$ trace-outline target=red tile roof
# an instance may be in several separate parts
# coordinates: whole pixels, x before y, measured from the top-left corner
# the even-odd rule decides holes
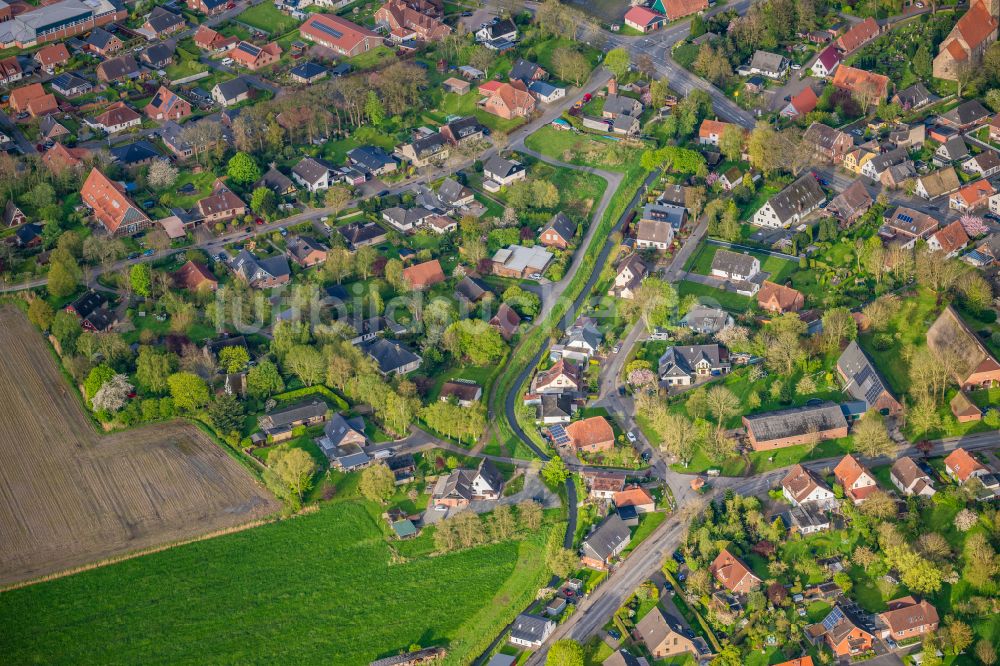
[[[846,65],[841,64],[835,72],[832,82],[835,87],[854,92],[866,85],[871,86],[879,99],[886,98],[890,82],[888,77]]]
[[[669,20],[673,20],[705,10],[708,6],[708,0],[661,0],[664,12]]]
[[[614,443],[614,436],[612,428],[608,421],[602,416],[595,416],[573,422],[564,428],[574,447],[581,448],[599,445],[608,442]]]
[[[626,506],[639,506],[654,505],[654,500],[646,490],[640,486],[635,485],[616,493],[613,498],[614,505],[619,508]]]
[[[962,39],[970,49],[975,50],[998,28],[998,20],[990,11],[984,0],[978,0],[973,3],[965,14],[956,23],[951,35],[960,35]],[[965,54],[963,50],[963,60]]]
[[[761,582],[742,561],[724,549],[715,559],[708,569],[714,576],[727,590],[732,591],[736,590],[747,576],[751,576],[757,583]]]
[[[937,231],[933,236],[941,247],[941,250],[946,254],[950,254],[964,247],[968,243],[969,238],[959,219],[955,221]]]
[[[879,34],[879,27],[875,19],[870,17],[853,26],[841,36],[838,42],[842,50],[846,53],[850,53],[866,43],[875,37]]]
[[[791,106],[794,108],[798,115],[805,115],[813,111],[816,107],[818,103],[818,98],[811,87],[807,86],[798,94],[793,97],[790,101]]]
[[[969,184],[961,188],[951,196],[960,198],[968,207],[974,207],[980,204],[982,200],[994,194],[995,190],[988,181],[984,179]]]
[[[757,294],[759,307],[772,311],[781,312],[798,311],[803,305],[804,296],[796,289],[768,281],[764,281]]]
[[[658,20],[664,20],[663,16],[645,7],[639,6],[633,6],[624,14],[624,21],[645,27]]]
[[[330,44],[345,51],[349,52],[359,45],[365,38],[378,38],[377,34],[365,28],[340,17],[328,14],[312,14],[299,28],[301,34],[323,44]]]
[[[36,60],[44,67],[51,67],[57,64],[65,63],[69,61],[70,55],[66,46],[62,43],[56,43],[44,47],[38,51],[35,55]]]
[[[403,277],[411,288],[418,289],[429,287],[444,281],[446,279],[441,266],[438,260],[434,259],[426,262],[409,267],[403,270]]]
[[[218,284],[217,280],[214,276],[206,267],[199,263],[193,261],[189,261],[174,273],[173,276],[176,286],[191,291],[196,291],[205,288],[215,289]]]
[[[983,465],[973,458],[971,454],[963,448],[958,448],[945,458],[945,463],[946,467],[959,481],[963,483],[971,477],[974,472],[986,469]]]
[[[149,219],[124,192],[124,187],[110,180],[98,168],[93,168],[90,173],[81,190],[83,202],[92,209],[94,217],[103,224],[109,233],[115,234],[123,224],[131,224],[136,223],[148,225]]]

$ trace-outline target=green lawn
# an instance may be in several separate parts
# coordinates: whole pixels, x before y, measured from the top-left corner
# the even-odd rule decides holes
[[[543,551],[548,527],[524,542],[506,542],[437,557],[416,556],[401,564],[393,560],[385,540],[386,528],[373,504],[336,501],[314,513],[226,536],[179,547],[3,594],[0,616],[5,628],[0,637],[0,650],[8,663],[329,663],[360,664],[404,650],[412,644],[449,644],[448,664],[470,663],[518,610],[529,602],[546,578]],[[408,553],[426,549],[426,535],[406,544]]]
[[[459,95],[452,93],[444,94],[440,103],[437,108],[437,113],[425,113],[437,122],[443,122],[445,117],[452,115],[464,116],[473,115],[484,125],[488,127],[493,131],[509,132],[525,122],[524,118],[516,118],[508,120],[483,111],[478,105],[481,96],[474,90],[464,95]]]
[[[202,63],[195,59],[186,59],[182,59],[166,67],[164,71],[169,79],[173,81],[195,75],[208,70],[209,66]]]
[[[298,27],[299,21],[291,16],[280,12],[273,3],[262,3],[250,7],[237,16],[236,20],[254,27],[267,33],[273,38],[280,36]]]
[[[905,297],[901,299],[902,306],[898,314],[890,323],[886,332],[893,338],[894,344],[887,350],[878,350],[873,347],[874,333],[870,331],[859,337],[859,343],[872,359],[891,387],[896,394],[907,393],[909,388],[908,366],[900,357],[901,349],[908,343],[920,348],[926,345],[926,331],[940,313],[936,295],[929,290],[919,289],[915,297]]]
[[[687,280],[683,280],[677,284],[678,294],[681,298],[688,295],[695,295],[704,303],[716,303],[721,307],[731,312],[738,313],[746,312],[753,302],[752,298]]]
[[[645,539],[649,537],[656,528],[667,518],[667,514],[661,511],[643,514],[639,515],[639,525],[634,528],[631,541],[624,552],[629,553],[641,544]]]
[[[702,275],[711,275],[711,266],[717,251],[726,249],[732,252],[749,254],[760,259],[761,271],[771,273],[769,280],[781,284],[793,273],[799,269],[798,263],[768,255],[764,253],[733,248],[723,248],[716,245],[703,243],[699,248],[690,258],[684,267],[686,271]]]
[[[196,174],[189,170],[182,170],[173,186],[159,196],[160,205],[169,208],[178,207],[186,209],[191,208],[201,199],[210,195],[216,178],[213,172],[209,170]],[[195,189],[192,194],[181,194],[180,189],[189,184],[194,185]]]

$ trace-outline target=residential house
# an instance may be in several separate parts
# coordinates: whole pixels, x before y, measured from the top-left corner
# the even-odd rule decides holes
[[[658,374],[667,386],[688,386],[701,379],[728,374],[731,368],[728,349],[717,344],[670,346],[658,360]]]
[[[597,500],[611,500],[616,493],[624,489],[626,480],[626,474],[619,472],[595,471],[588,472],[586,471],[580,474],[591,498]]]
[[[922,123],[914,123],[912,124],[902,124],[898,125],[891,130],[889,136],[889,141],[897,148],[905,148],[909,150],[915,150],[921,148],[924,144],[926,140],[926,126]]]
[[[533,81],[544,80],[548,78],[548,72],[536,63],[526,60],[522,58],[518,58],[514,63],[508,75],[511,81],[518,80],[528,85]]]
[[[949,407],[959,423],[973,422],[982,420],[983,416],[983,410],[972,401],[965,392],[959,390],[949,402]]]
[[[439,400],[444,401],[453,401],[460,406],[465,407],[470,407],[481,399],[482,395],[482,387],[469,380],[460,379],[456,380],[448,381],[443,384],[439,394]]]
[[[911,160],[906,160],[900,163],[892,165],[881,174],[880,182],[888,189],[902,189],[907,186],[910,181],[917,176],[915,165]]]
[[[480,27],[475,33],[475,40],[494,50],[500,50],[516,41],[518,37],[518,32],[515,23],[510,18],[504,19],[497,17],[490,22]]]
[[[788,526],[793,532],[797,532],[802,535],[808,535],[831,529],[831,522],[826,512],[822,510],[817,506],[813,504],[802,504],[791,508],[788,513]]]
[[[537,397],[536,420],[544,425],[566,424],[570,422],[577,409],[577,402],[569,394],[544,394]]]
[[[403,279],[411,290],[424,290],[434,285],[444,282],[446,278],[440,263],[437,259],[428,261],[405,268],[402,273]]]
[[[711,265],[711,275],[736,282],[748,282],[760,273],[760,262],[758,258],[746,253],[739,253],[724,249],[717,249]]]
[[[651,10],[643,6],[640,5],[636,6],[631,6],[626,12],[623,19],[626,26],[643,33],[652,32],[662,27],[667,21],[666,17]]]
[[[680,18],[701,12],[708,8],[710,4],[710,0],[654,0],[650,8],[666,16],[668,21],[674,21]]]
[[[41,137],[46,140],[56,141],[63,137],[70,136],[70,131],[63,124],[58,121],[54,115],[48,115],[39,120],[39,129]]]
[[[871,207],[874,201],[862,181],[859,178],[833,199],[826,210],[837,217],[843,225],[851,225],[858,221]]]
[[[581,388],[582,376],[582,370],[574,362],[563,359],[559,359],[550,369],[537,372],[531,386],[531,393],[536,394],[577,392]]]
[[[760,586],[762,582],[741,560],[724,548],[709,566],[709,571],[720,585],[733,594],[746,594]]]
[[[261,187],[265,187],[273,191],[279,197],[284,197],[292,194],[297,190],[292,180],[279,171],[273,162],[266,173],[264,173],[259,181],[254,185],[254,189]]]
[[[379,146],[366,145],[350,150],[347,154],[348,159],[352,165],[370,176],[375,177],[395,172],[398,166],[398,161]]]
[[[878,615],[884,626],[882,630],[882,639],[891,639],[897,642],[908,641],[937,630],[939,625],[939,618],[935,607],[925,600],[917,601],[912,595],[887,602],[888,609]]]
[[[662,198],[656,203],[647,204],[643,209],[640,224],[643,222],[653,222],[659,224],[666,224],[671,228],[670,239],[666,241],[666,245],[657,249],[666,249],[672,240],[673,234],[681,229],[687,218],[687,209],[683,204],[665,203]]]
[[[280,58],[282,51],[281,47],[275,42],[271,42],[263,46],[258,46],[245,41],[241,41],[228,51],[229,56],[235,64],[243,66],[252,71],[256,71],[276,63]]]
[[[14,235],[14,243],[18,248],[23,249],[35,247],[41,244],[42,240],[42,227],[34,223],[26,223],[19,227]]]
[[[161,155],[156,148],[149,141],[141,140],[130,143],[117,145],[109,151],[112,161],[120,164],[127,169],[130,169],[151,164],[154,159],[161,157]]]
[[[448,122],[440,128],[440,132],[451,144],[456,145],[469,143],[482,140],[485,138],[484,130],[486,129],[478,120],[475,116],[467,116]]]
[[[120,132],[133,127],[137,127],[141,124],[142,116],[123,102],[118,101],[106,107],[104,112],[95,117],[91,123],[95,127],[103,130],[109,134]]]
[[[962,187],[956,192],[949,196],[949,208],[963,212],[969,212],[974,211],[987,205],[991,196],[997,192],[988,180],[978,180]]]
[[[242,76],[218,83],[211,88],[211,95],[213,100],[224,107],[230,107],[250,99],[250,89],[245,79]]]
[[[273,411],[266,413],[258,418],[258,425],[270,441],[277,442],[285,441],[292,438],[294,429],[298,427],[308,427],[320,424],[326,421],[330,411],[326,403],[318,399],[312,399],[311,401],[298,403]]]
[[[499,276],[523,279],[535,275],[539,276],[543,274],[555,255],[538,246],[526,247],[518,245],[511,245],[496,252],[491,260],[493,273]]]
[[[383,376],[394,374],[401,376],[418,369],[422,361],[421,357],[405,348],[397,342],[381,338],[376,338],[361,345],[361,350],[374,360]]]
[[[8,199],[5,206],[2,214],[3,226],[9,228],[19,226],[27,222],[27,217],[23,211],[14,203],[13,199]]]
[[[944,460],[946,472],[954,479],[961,484],[963,484],[972,478],[984,476],[989,473],[989,470],[977,460],[965,449],[960,447],[949,454]]]
[[[852,25],[853,26],[837,39],[836,45],[844,55],[849,55],[869,42],[877,37],[880,33],[880,28],[878,22],[873,18],[869,17],[864,20]]]
[[[213,194],[198,201],[196,208],[199,215],[204,223],[213,223],[225,221],[247,214],[248,209],[245,203],[218,179],[213,186]]]
[[[451,33],[451,28],[438,19],[416,10],[400,0],[389,0],[376,11],[373,18],[376,24],[386,30],[392,40],[396,42],[402,42],[412,40],[426,42],[439,41]]]
[[[835,72],[832,81],[833,86],[848,93],[862,97],[868,100],[873,104],[887,99],[890,83],[889,77],[842,64]]]
[[[840,406],[831,402],[823,402],[819,404],[742,416],[742,421],[751,445],[756,451],[770,450],[803,444],[814,444],[826,440],[844,438],[848,435],[848,424]]]
[[[218,52],[227,50],[240,40],[235,37],[227,37],[203,24],[198,27],[193,36],[194,43],[200,48],[207,51]]]
[[[949,195],[957,191],[961,185],[954,167],[949,166],[919,177],[917,177],[914,194],[925,199],[932,199],[942,196]]]
[[[569,218],[566,214],[560,211],[554,215],[550,220],[542,229],[539,236],[539,243],[546,247],[554,247],[558,249],[566,249],[571,243],[575,235],[576,230],[576,226]]]
[[[508,341],[512,339],[516,332],[521,320],[517,313],[506,303],[501,303],[496,313],[489,321],[489,325],[498,330],[503,338]]]
[[[960,220],[956,220],[946,226],[939,229],[935,232],[927,239],[928,247],[932,250],[942,252],[946,258],[950,258],[955,256],[969,243],[969,238]]]
[[[596,354],[601,344],[603,336],[595,321],[591,318],[580,316],[566,331],[562,342],[551,347],[550,356],[554,361],[564,357],[585,364]]]
[[[445,206],[449,208],[456,209],[463,208],[472,204],[475,202],[475,196],[473,191],[469,188],[464,186],[451,177],[447,177],[440,184],[436,193],[438,201]]]
[[[186,25],[184,18],[180,15],[161,6],[155,6],[147,17],[143,25],[143,29],[157,38],[163,38],[184,29]]]
[[[634,98],[609,92],[605,97],[602,112],[604,118],[614,119],[622,115],[634,117],[638,117],[643,112],[643,106],[641,102]]]
[[[205,266],[190,259],[176,271],[172,275],[174,285],[178,288],[193,292],[206,291],[215,291],[218,287],[218,281],[210,270]]]
[[[23,75],[23,70],[16,56],[12,56],[4,59],[0,59],[0,85],[7,86],[22,79]]]
[[[93,331],[101,331],[105,330],[115,323],[114,316],[110,310],[106,307],[107,299],[103,293],[92,290],[88,291],[65,307],[66,312],[77,316],[80,320],[82,328]]]
[[[525,179],[527,175],[525,168],[521,163],[503,158],[498,155],[494,155],[483,165],[484,173],[484,178],[492,181],[498,185],[504,187],[508,186],[519,180]]]
[[[539,616],[522,613],[512,622],[509,637],[510,643],[529,649],[537,649],[545,642],[555,629],[556,623],[549,619]]]
[[[918,82],[903,90],[896,93],[891,100],[894,103],[898,104],[906,111],[916,110],[929,104],[936,99],[927,89],[923,83]]]
[[[94,218],[101,223],[110,235],[115,236],[132,235],[150,226],[151,221],[134,203],[125,193],[125,187],[108,179],[98,168],[93,168],[87,178],[81,190],[82,201],[91,211]]]
[[[992,118],[989,124],[989,139],[995,142],[1000,141],[1000,114],[998,114]]]
[[[568,444],[577,452],[595,453],[613,449],[615,442],[613,428],[604,416],[594,416],[570,423],[565,428],[565,432],[568,438]]]
[[[988,178],[1000,173],[1000,157],[994,150],[983,150],[985,151],[971,157],[962,164],[963,171],[984,178]]]
[[[167,43],[160,42],[152,45],[143,50],[140,54],[140,59],[144,65],[154,70],[163,69],[170,65],[173,61],[174,57],[174,49]]]
[[[927,342],[929,347],[944,365],[952,370],[954,378],[961,389],[966,390],[993,386],[1000,383],[1000,365],[983,344],[975,333],[971,331],[952,306],[948,305],[927,331]]]
[[[779,79],[786,73],[789,64],[787,59],[781,55],[761,50],[757,50],[752,57],[749,67],[750,74],[758,74],[773,79]]]
[[[230,266],[236,276],[253,288],[260,289],[272,288],[289,282],[291,274],[286,257],[282,255],[260,259],[244,248],[231,262]]]
[[[840,63],[842,58],[841,53],[834,45],[829,45],[818,55],[811,68],[813,75],[821,78],[825,78],[829,77]]]
[[[861,175],[867,162],[876,157],[878,153],[874,152],[866,147],[858,147],[848,151],[844,156],[841,165],[844,169],[856,174]],[[865,146],[872,145],[870,143]]]
[[[822,622],[806,627],[806,633],[811,639],[824,641],[837,657],[849,657],[867,652],[872,649],[875,638],[872,634],[863,628],[865,624],[858,614],[855,606],[838,601]]]
[[[962,132],[967,131],[979,125],[989,122],[991,115],[988,109],[977,99],[973,99],[964,102],[950,110],[938,116],[938,123]]]
[[[74,98],[83,95],[93,89],[93,85],[88,81],[77,75],[72,73],[61,73],[49,81],[50,85],[53,91],[67,98]]]
[[[734,128],[742,132],[745,132],[740,126],[730,123],[709,119],[704,119],[699,127],[698,139],[700,144],[707,145],[718,146],[722,136],[727,128]]]
[[[151,119],[160,121],[169,120],[178,121],[191,115],[192,108],[190,103],[164,86],[161,86],[144,109],[144,113]]]
[[[33,83],[11,91],[8,101],[11,110],[20,113],[28,113],[33,117],[38,118],[56,112],[58,106],[54,95],[45,92],[40,83]]]
[[[808,214],[817,209],[826,199],[824,192],[817,181],[808,171],[779,193],[770,198],[765,205],[756,211],[752,221],[754,225],[773,228],[788,228],[801,222]]]
[[[535,97],[538,102],[545,104],[550,104],[564,98],[566,94],[566,88],[559,87],[545,81],[536,80],[528,83],[528,91]]]
[[[806,468],[800,464],[795,464],[782,480],[781,484],[783,496],[794,506],[810,504],[826,509],[831,508],[836,505],[835,495],[818,474]]]
[[[862,168],[861,174],[873,180],[882,181],[884,174],[893,166],[905,163],[909,161],[909,155],[907,150],[903,148],[896,148],[886,152],[875,155],[872,159],[866,162]]]
[[[119,57],[109,59],[97,64],[96,73],[99,81],[106,83],[111,83],[138,78],[140,74],[140,69],[134,57],[130,53]]]
[[[520,117],[529,118],[536,109],[536,100],[530,93],[524,83],[517,80],[512,83],[492,82],[497,84],[480,86],[479,92],[487,95],[482,107],[484,111],[504,119],[509,120]]]
[[[67,148],[57,141],[54,146],[43,154],[42,160],[50,170],[57,174],[68,168],[73,169],[83,166],[83,160],[90,156],[90,151],[84,148]]]
[[[34,55],[34,59],[42,69],[50,73],[54,72],[56,68],[66,65],[70,60],[70,54],[65,44],[60,41],[59,43],[51,44],[39,49]]]
[[[306,156],[292,168],[292,178],[309,191],[314,193],[328,189],[335,182],[331,177],[332,167],[323,160]]]
[[[863,503],[871,493],[878,488],[876,480],[872,473],[853,456],[849,454],[840,461],[834,469],[834,477],[843,489],[846,496],[852,500],[855,505]]]
[[[799,312],[804,306],[804,295],[794,288],[764,280],[757,294],[758,305],[763,309],[774,313]]]
[[[308,268],[322,263],[326,260],[328,249],[311,236],[296,236],[288,240],[286,250],[289,256],[295,263],[304,268]]]
[[[446,138],[439,132],[435,132],[418,137],[408,144],[400,145],[396,151],[399,156],[411,162],[414,167],[424,167],[434,162],[440,162],[448,158],[450,151],[450,145]]]
[[[290,77],[298,83],[310,85],[319,81],[327,77],[329,73],[327,69],[319,64],[311,61],[307,61],[299,64],[292,68],[289,72]]]
[[[645,488],[638,485],[632,485],[618,492],[613,496],[612,501],[617,510],[626,507],[634,507],[637,513],[649,513],[655,511],[655,501]]]
[[[796,118],[807,115],[813,111],[818,104],[819,99],[816,93],[811,86],[806,86],[803,90],[791,98],[786,106],[780,110],[780,116],[788,118]]]
[[[96,27],[89,35],[84,43],[84,48],[89,52],[107,58],[121,50],[124,45],[121,39],[101,27]]]
[[[643,666],[645,662],[644,657],[640,662],[640,659],[634,656],[625,648],[621,648],[614,652],[602,662],[602,666]],[[486,666],[507,666],[505,665],[497,665],[489,664]]]
[[[382,40],[378,34],[333,14],[319,13],[312,13],[299,27],[300,35],[304,38],[330,49],[339,55],[347,57],[356,56],[380,45]]]
[[[471,501],[490,500],[497,500],[501,497],[503,488],[503,476],[489,459],[482,459],[476,470],[466,469],[456,469],[446,477],[440,477],[436,483],[431,495],[432,502],[436,505],[453,508],[467,506]]]
[[[225,11],[230,0],[186,0],[187,6],[193,11],[200,12],[208,16],[212,16],[217,15]]]
[[[864,401],[865,409],[873,409],[887,415],[896,415],[902,410],[902,406],[891,393],[876,367],[855,341],[851,341],[838,359],[837,364],[838,372],[845,383],[845,389],[854,400]]]
[[[608,293],[612,296],[631,300],[634,296],[636,291],[641,284],[643,279],[648,275],[648,267],[638,254],[630,254],[617,265],[614,284]]]
[[[488,285],[469,275],[465,275],[455,287],[455,295],[457,299],[472,304],[477,302],[484,297],[487,293],[491,293]]]
[[[382,210],[382,219],[397,230],[403,233],[408,233],[423,225],[434,215],[433,211],[420,206],[416,206],[407,210],[397,206]]]
[[[605,570],[610,568],[612,562],[624,549],[631,542],[631,531],[617,514],[611,514],[601,522],[599,526],[584,540],[581,549],[582,554],[581,561],[584,566],[598,570]]]
[[[904,456],[897,459],[893,464],[890,470],[890,478],[892,482],[901,493],[908,496],[933,496],[936,491],[933,486],[933,481],[929,475],[921,469],[911,457]]]
[[[687,653],[700,657],[700,651],[692,639],[683,632],[681,625],[676,619],[666,617],[660,606],[656,605],[640,620],[636,623],[634,631],[636,638],[641,640],[653,658],[658,660],[673,657]]]
[[[969,157],[969,149],[961,135],[955,135],[950,138],[939,146],[935,152],[934,157],[934,161],[940,165],[945,165],[950,163],[964,160]]]
[[[911,248],[918,239],[926,239],[938,226],[938,221],[929,215],[907,207],[899,206],[880,228],[878,233],[885,238],[901,243],[904,248]]]
[[[697,333],[705,335],[715,335],[728,326],[732,326],[734,322],[733,318],[723,309],[710,307],[701,304],[693,306],[682,318],[680,324]]]
[[[664,251],[668,249],[673,241],[674,229],[668,221],[653,219],[647,219],[644,213],[644,219],[640,220],[636,229],[636,249],[652,249],[660,251]],[[647,209],[652,207],[663,208],[650,204]],[[682,216],[685,210],[681,208],[680,212]]]
[[[991,267],[1000,263],[1000,234],[994,233],[988,236],[974,249],[962,257],[963,260],[978,268],[986,268]],[[999,209],[1000,207],[1000,197],[995,195],[991,199],[991,212],[993,209],[995,199]]]

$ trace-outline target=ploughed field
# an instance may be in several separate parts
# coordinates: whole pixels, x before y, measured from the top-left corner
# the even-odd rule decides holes
[[[279,509],[279,503],[240,465],[192,424],[174,421],[108,435],[97,434],[60,371],[44,339],[17,308],[0,306],[0,447],[0,586],[68,569],[134,551],[218,531],[269,515]]]

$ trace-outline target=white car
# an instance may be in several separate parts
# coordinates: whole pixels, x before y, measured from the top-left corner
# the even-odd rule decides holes
[[[632,432],[630,431],[626,433],[626,435],[627,439],[632,443],[636,443],[637,439],[636,435]]]
[[[229,57],[227,57],[221,60],[221,64],[225,66],[229,66],[233,64],[234,60]]]
[[[797,70],[801,69],[801,65],[796,63],[792,63],[790,66],[792,70]]]
[[[529,279],[536,280],[540,280],[542,276],[541,274],[536,272],[529,275]]]

